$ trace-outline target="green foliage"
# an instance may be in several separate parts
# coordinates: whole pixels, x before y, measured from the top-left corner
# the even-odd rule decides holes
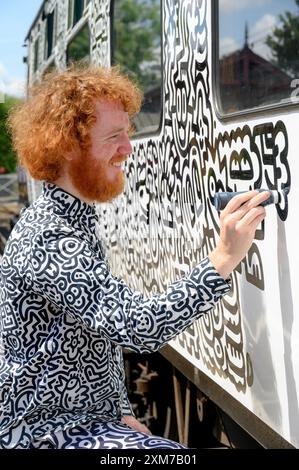
[[[155,73],[150,65],[157,62],[157,51],[159,50],[160,38],[160,0],[122,0],[119,2],[115,2],[114,18],[115,32],[114,44],[115,42],[114,62],[122,67],[125,72],[132,74],[142,88],[146,89],[155,84]]]
[[[10,173],[16,171],[17,161],[16,155],[12,148],[11,137],[7,128],[6,123],[9,111],[11,107],[19,102],[18,98],[6,97],[5,102],[0,104],[0,167],[5,168],[6,172]]]
[[[74,38],[69,44],[67,51],[67,61],[69,65],[73,62],[77,62],[79,61],[82,63],[85,61],[88,65],[90,58],[90,34],[88,25],[86,25]]]
[[[266,43],[272,51],[275,63],[281,69],[294,76],[298,75],[299,69],[299,11],[297,15],[286,11],[283,15],[279,15],[280,25],[274,29],[273,33],[266,38]],[[299,0],[295,0],[295,2],[299,8]]]

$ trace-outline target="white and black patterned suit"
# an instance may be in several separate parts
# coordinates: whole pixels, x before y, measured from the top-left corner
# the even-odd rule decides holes
[[[104,257],[95,231],[97,218],[94,206],[86,204],[54,185],[45,183],[43,193],[33,205],[24,211],[9,238],[1,264],[0,351],[0,448],[56,447],[60,448],[89,447],[120,447],[124,448],[179,447],[176,443],[137,432],[120,423],[121,415],[131,413],[125,387],[122,357],[122,346],[138,352],[150,352],[156,350],[206,312],[210,310],[229,288],[228,283],[219,276],[207,258],[191,271],[188,276],[170,285],[166,292],[146,299],[138,292],[134,292],[122,281],[112,276]]]

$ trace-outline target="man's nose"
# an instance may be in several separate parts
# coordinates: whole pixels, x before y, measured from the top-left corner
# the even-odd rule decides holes
[[[123,154],[128,154],[132,153],[133,150],[132,145],[130,141],[129,136],[126,134],[125,133],[122,139],[122,143],[121,141],[119,148],[119,152]]]

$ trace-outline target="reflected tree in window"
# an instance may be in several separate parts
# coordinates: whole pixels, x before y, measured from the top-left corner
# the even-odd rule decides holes
[[[139,131],[143,130],[150,131],[156,129],[160,123],[161,105],[161,33],[160,0],[118,0],[114,2],[113,21],[113,63],[121,66],[123,71],[134,78],[144,93],[145,98],[143,108],[135,120],[136,130]]]
[[[272,34],[267,36],[266,42],[272,51],[273,57],[275,62],[278,67],[293,76],[298,75],[299,71],[299,0],[295,0],[298,10],[297,15],[288,11],[278,16],[280,23],[274,30]]]
[[[88,64],[90,61],[90,33],[88,25],[85,25],[81,30],[73,39],[68,45],[67,52],[67,63],[68,65],[72,63],[80,61],[80,62]]]
[[[126,71],[135,75],[141,86],[145,89],[157,80],[158,73],[154,66],[158,63],[160,67],[160,0],[122,0],[115,2],[114,13],[114,35],[113,39],[114,47],[114,62],[120,64]],[[151,66],[149,71],[148,66]]]

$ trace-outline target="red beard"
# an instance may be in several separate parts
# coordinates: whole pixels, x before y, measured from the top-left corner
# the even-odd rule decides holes
[[[124,191],[125,178],[122,170],[110,166],[111,160],[109,162],[100,160],[93,159],[88,152],[81,154],[80,158],[77,158],[72,161],[69,168],[69,175],[72,183],[84,198],[93,202],[109,202]],[[112,161],[120,161],[125,159],[125,156],[121,155],[115,155]]]

